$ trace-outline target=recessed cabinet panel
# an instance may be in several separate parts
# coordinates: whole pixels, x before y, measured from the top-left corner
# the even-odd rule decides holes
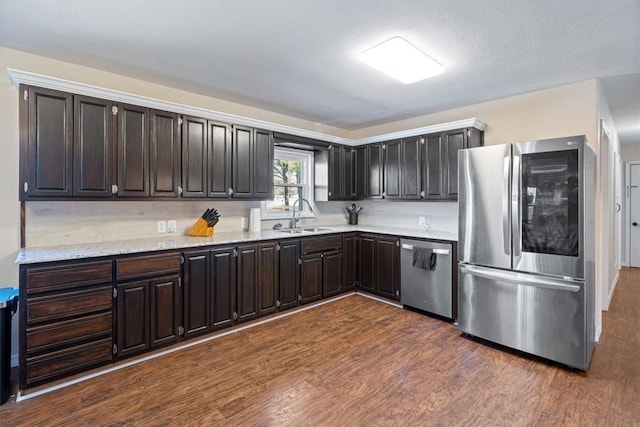
[[[373,291],[375,287],[375,277],[376,259],[375,255],[376,237],[369,235],[361,235],[359,239],[359,252],[360,256],[359,277],[359,287],[365,290]]]
[[[300,293],[301,297],[300,302],[303,304],[315,301],[321,299],[322,295],[323,260],[321,252],[314,254],[306,255],[302,257],[301,272],[301,280]]]
[[[149,290],[148,281],[142,281],[118,285],[117,308],[117,341],[118,355],[123,356],[144,351],[150,347],[149,310]]]
[[[300,293],[300,267],[299,263],[300,251],[300,240],[284,240],[280,242],[279,261],[279,293],[280,309],[282,310],[297,306],[298,304],[298,296]]]
[[[71,94],[39,88],[28,88],[28,118],[29,126],[27,172],[28,185],[27,192],[28,196],[71,196],[73,191],[72,182],[72,169],[73,117],[72,110],[73,106]]]
[[[342,251],[338,250],[334,251],[330,251],[323,254],[323,286],[322,295],[324,298],[339,294],[342,290],[342,283],[343,279],[342,270]]]
[[[253,130],[250,128],[234,126],[233,129],[234,134],[233,149],[233,198],[253,198],[253,179],[254,173],[253,169],[254,165],[253,158]]]
[[[237,273],[237,317],[238,322],[250,320],[257,317],[259,312],[258,305],[258,247],[254,245],[250,246],[243,246],[238,248]]]
[[[375,269],[376,275],[375,280],[377,293],[388,298],[395,299],[398,297],[395,292],[399,290],[399,281],[400,277],[399,264],[399,240],[396,238],[377,237],[376,242],[376,258]]]
[[[402,139],[401,156],[401,169],[402,173],[401,186],[401,199],[420,199],[421,185],[421,137]]]
[[[209,121],[208,127],[209,148],[208,177],[208,197],[215,198],[226,198],[230,197],[231,182],[232,154],[232,139],[229,125]]]
[[[274,151],[272,133],[269,131],[255,129],[254,134],[254,138],[255,142],[254,147],[254,174],[253,197],[263,199],[273,199],[273,169]]]
[[[385,199],[395,199],[400,198],[401,194],[402,177],[401,168],[401,141],[392,141],[384,144],[384,191],[383,195]]]
[[[208,162],[207,153],[208,141],[208,131],[207,120],[193,117],[184,117],[182,128],[182,177],[181,184],[183,188],[183,197],[197,197],[202,198],[207,196],[208,192],[207,184]]]
[[[444,149],[443,157],[446,159],[444,173],[444,187],[446,191],[443,197],[451,199],[457,199],[458,193],[458,151],[465,148],[465,137],[466,129],[454,132],[448,132],[445,134]]]
[[[362,199],[368,197],[368,173],[369,175],[367,153],[368,151],[366,146],[356,147],[354,151],[354,181],[353,185],[356,199]]]
[[[113,153],[112,132],[113,123],[112,102],[103,100],[79,96],[74,96],[74,196],[97,197],[111,197]]]
[[[358,242],[358,238],[357,234],[345,234],[343,237],[343,282],[342,287],[344,291],[353,289],[358,279],[359,261]]]
[[[180,165],[181,154],[179,118],[178,114],[152,110],[151,115],[150,154],[150,174],[151,182],[150,195],[153,197],[179,197]]]
[[[440,198],[442,191],[442,182],[441,166],[442,162],[441,147],[442,138],[440,134],[435,135],[428,135],[425,139],[424,153],[425,161],[425,167],[423,173],[423,183],[425,194],[425,198]]]
[[[208,331],[210,327],[211,306],[210,267],[209,249],[202,251],[184,252],[183,283],[184,319],[185,337],[193,336]]]
[[[381,143],[367,145],[368,153],[368,166],[369,170],[368,185],[368,197],[374,199],[378,199],[383,197],[383,178],[384,174],[383,169],[383,150]]]
[[[211,320],[213,329],[218,329],[233,324],[234,320],[236,285],[236,259],[233,248],[211,250],[211,289],[212,301],[211,305],[212,311]]]
[[[265,315],[277,311],[278,283],[278,245],[274,242],[261,244],[258,247],[258,282],[259,304],[259,315]]]
[[[151,317],[151,346],[155,347],[168,344],[175,342],[179,339],[179,327],[181,323],[181,314],[182,314],[180,301],[181,293],[180,279],[178,275],[151,280],[150,285],[150,291],[151,305],[150,309]]]
[[[145,108],[126,105],[120,105],[118,113],[118,197],[148,197],[150,193],[149,188],[149,111]]]
[[[355,197],[354,182],[354,169],[353,165],[354,159],[354,150],[350,147],[343,147],[343,198],[347,200],[353,199]]]

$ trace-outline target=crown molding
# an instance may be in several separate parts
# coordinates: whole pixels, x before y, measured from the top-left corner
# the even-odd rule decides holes
[[[317,131],[313,131],[275,123],[216,111],[153,98],[68,80],[11,68],[6,69],[15,87],[24,84],[99,98],[173,112],[224,122],[253,127],[336,143],[352,146],[401,138],[469,127],[474,127],[483,131],[486,127],[485,123],[476,118],[472,118],[399,131],[358,139],[352,139],[335,136]]]

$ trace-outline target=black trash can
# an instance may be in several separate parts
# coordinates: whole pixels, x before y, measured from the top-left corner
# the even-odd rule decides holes
[[[11,344],[12,318],[17,309],[18,295],[18,289],[12,288],[0,288],[0,405],[4,404],[8,399],[10,386],[10,374]]]

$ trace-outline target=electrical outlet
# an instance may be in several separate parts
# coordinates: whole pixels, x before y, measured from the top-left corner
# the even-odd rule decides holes
[[[164,233],[167,231],[166,228],[167,223],[163,220],[159,220],[158,222],[157,220],[157,229],[158,233]]]
[[[248,218],[246,217],[241,217],[241,228],[246,229],[248,228]]]
[[[170,233],[174,233],[176,230],[176,220],[168,220],[167,223],[167,232]]]
[[[419,220],[418,224],[420,227],[424,227],[426,224],[426,217],[424,216],[419,216]]]

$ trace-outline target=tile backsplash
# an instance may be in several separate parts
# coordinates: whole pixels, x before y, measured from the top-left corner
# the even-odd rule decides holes
[[[221,213],[221,220],[216,226],[216,232],[243,230],[243,219],[248,218],[250,208],[260,207],[260,202],[252,201],[207,201],[99,201],[25,202],[25,226],[27,247],[75,244],[159,237],[166,235],[157,232],[157,220],[177,220],[176,234],[184,235],[195,220],[208,208],[215,208]],[[342,225],[348,222],[346,207],[353,203],[362,208],[358,222],[363,225],[378,225],[413,228],[419,228],[418,221],[419,216],[424,216],[428,225],[435,230],[457,232],[457,203],[366,201],[350,202],[317,202],[314,210],[315,218],[303,218],[299,225]],[[269,229],[279,222],[285,227],[289,225],[286,219],[262,220],[262,229]]]

